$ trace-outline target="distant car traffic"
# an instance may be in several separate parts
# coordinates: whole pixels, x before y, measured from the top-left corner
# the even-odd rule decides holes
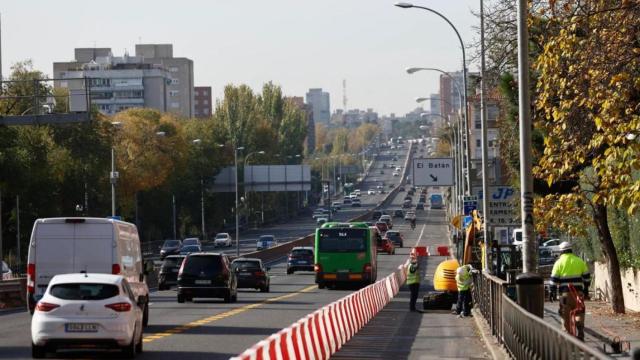
[[[196,245],[201,246],[201,242],[200,242],[199,238],[186,238],[182,241],[182,245],[183,247],[187,245]]]
[[[385,233],[385,237],[390,240],[393,244],[402,248],[404,243],[404,239],[400,232],[395,230],[390,230]]]
[[[257,241],[257,242],[256,246],[257,250],[264,250],[278,245],[277,239],[276,239],[274,235],[261,235]]]
[[[229,247],[232,245],[232,239],[229,233],[222,232],[224,233],[218,233],[214,239],[214,247],[218,247],[222,246]]]
[[[231,263],[231,266],[237,277],[237,288],[253,288],[262,292],[270,292],[270,278],[268,274],[269,267],[263,266],[262,260],[255,258],[238,258]]]
[[[61,348],[67,349],[106,348],[114,348],[121,349],[125,358],[132,358],[143,349],[143,309],[146,305],[142,299],[137,301],[126,279],[120,275],[85,273],[54,275],[42,298],[37,304],[31,322],[32,358],[44,358],[49,351],[54,352]]]
[[[316,222],[318,226],[321,226],[329,221],[327,217],[320,217],[316,219]]]
[[[177,303],[183,303],[186,301],[191,301],[195,298],[222,298],[228,303],[237,301],[237,280],[235,272],[231,271],[230,264],[228,258],[225,254],[213,253],[195,253],[187,256],[184,261],[178,274]]]
[[[379,221],[387,223],[387,224],[390,230],[391,229],[393,228],[393,224],[391,216],[385,214],[380,217]]]
[[[390,255],[395,254],[395,248],[394,244],[390,241],[390,239],[386,237],[386,233],[385,236],[381,238],[378,238],[376,243],[378,252],[385,252]]]
[[[158,276],[158,289],[160,291],[169,289],[171,285],[177,285],[177,275],[180,267],[183,261],[186,256],[182,255],[168,255],[164,260],[161,266]]]
[[[313,247],[294,247],[291,251],[288,256],[287,263],[287,274],[292,274],[296,271],[314,271],[314,256]]]
[[[424,202],[420,202],[417,204],[416,205],[415,209],[418,210],[424,210]]]
[[[389,229],[387,222],[379,221],[375,223],[375,226],[380,233],[383,234]]]
[[[360,207],[362,206],[361,203],[360,199],[353,199],[352,202],[352,207]]]
[[[187,255],[196,252],[201,252],[202,250],[201,246],[197,245],[186,245],[188,246],[183,246],[180,251],[180,255]]]
[[[374,189],[370,189],[367,191],[368,195],[375,195],[375,191]]]
[[[332,203],[332,207],[336,209],[336,210],[340,210],[341,209],[341,205],[343,205],[339,202],[337,201]]]
[[[403,210],[399,209],[397,209],[393,211],[393,215],[394,219],[396,217],[402,218],[404,217],[404,213]]]
[[[416,216],[415,211],[411,210],[407,211],[404,217],[404,220],[408,221],[417,219],[416,218]]]
[[[179,254],[180,253],[180,249],[182,246],[182,242],[179,240],[165,240],[160,250],[160,255],[161,259],[169,255]]]

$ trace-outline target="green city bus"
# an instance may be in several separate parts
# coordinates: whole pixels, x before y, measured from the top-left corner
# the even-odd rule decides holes
[[[315,279],[320,289],[340,283],[359,283],[363,285],[367,285],[375,282],[377,277],[377,254],[375,237],[378,230],[369,227],[365,222],[342,223],[336,222],[329,222],[316,229],[314,252],[315,262]]]

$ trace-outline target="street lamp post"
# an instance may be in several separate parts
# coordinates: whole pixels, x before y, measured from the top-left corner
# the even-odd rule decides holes
[[[239,208],[238,187],[238,151],[244,150],[244,147],[234,147],[234,152],[235,174],[235,211],[236,233],[236,256],[239,257],[240,255],[239,232],[239,211],[238,206]]]
[[[243,164],[243,174],[245,174],[244,181],[244,198],[246,203],[248,204],[248,199],[246,185],[246,175],[245,171],[247,166],[248,160],[251,156],[255,154],[259,154],[262,155],[266,152],[261,150],[259,151],[252,152],[245,156]],[[250,217],[251,212],[248,212],[248,213]],[[253,176],[253,172],[252,170],[252,174]]]
[[[112,217],[116,217],[116,185],[119,175],[115,168],[115,144],[112,144],[111,151],[111,170],[110,174],[112,205]],[[117,130],[121,128],[122,124],[121,122],[111,122],[112,126]]]
[[[467,96],[467,78],[466,57],[466,53],[463,41],[457,29],[449,19],[439,12],[430,8],[403,2],[398,2],[393,5],[402,8],[416,8],[431,12],[446,21],[454,31],[460,43],[462,53],[463,77],[463,99],[465,123],[464,130],[465,128],[466,152],[466,159],[467,173],[470,172],[470,148],[468,143],[469,137],[468,115]],[[470,175],[468,173],[466,179],[467,183],[467,189],[470,193]]]
[[[207,238],[205,222],[205,212],[204,191],[204,185],[203,176],[201,172],[200,176],[201,198],[201,232],[204,240],[208,239]],[[198,138],[193,140],[192,143],[196,145],[200,145],[202,144],[202,140]]]

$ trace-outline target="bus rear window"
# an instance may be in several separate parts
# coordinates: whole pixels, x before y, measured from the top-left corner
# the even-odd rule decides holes
[[[324,252],[361,252],[366,250],[366,240],[368,231],[365,229],[357,229],[351,228],[349,229],[323,229],[319,230],[319,251]]]

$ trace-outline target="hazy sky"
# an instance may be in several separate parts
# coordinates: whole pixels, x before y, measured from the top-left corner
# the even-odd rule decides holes
[[[245,83],[258,90],[262,84],[270,80],[282,86],[285,94],[303,96],[310,87],[320,87],[331,93],[331,109],[342,108],[342,78],[347,80],[348,108],[372,108],[383,114],[403,114],[415,108],[415,98],[438,92],[438,74],[433,72],[423,72],[408,76],[403,70],[409,66],[428,66],[453,71],[461,69],[461,52],[455,34],[446,22],[435,15],[419,9],[401,9],[393,6],[394,0],[207,0],[128,0],[94,1],[66,0],[7,0],[2,3],[2,71],[7,77],[11,64],[24,59],[32,59],[36,68],[52,75],[52,62],[72,60],[74,47],[111,47],[115,56],[121,56],[126,48],[133,55],[135,43],[174,43],[174,56],[188,57],[194,61],[195,85],[213,85],[214,97],[221,97],[223,85]],[[472,28],[478,21],[470,12],[478,9],[478,1],[460,0],[421,0],[414,3],[435,9],[447,16],[459,30],[464,41],[469,44],[477,37]]]

